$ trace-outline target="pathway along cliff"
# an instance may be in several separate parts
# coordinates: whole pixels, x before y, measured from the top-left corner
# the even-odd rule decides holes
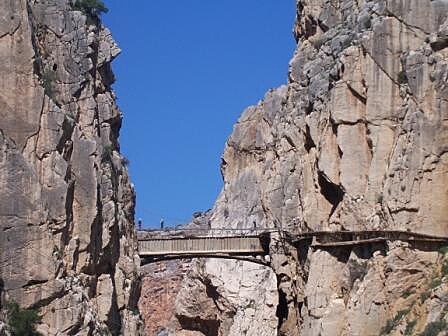
[[[297,0],[297,19],[294,29],[298,47],[291,61],[287,84],[266,94],[260,103],[244,111],[226,145],[221,166],[225,185],[212,210],[193,222],[213,228],[251,228],[255,226],[296,232],[345,231],[413,232],[442,237],[448,236],[448,0]],[[13,0],[0,2],[0,289],[2,309],[7,301],[38,310],[43,318],[36,328],[44,335],[142,335],[142,322],[136,307],[139,294],[137,241],[134,229],[134,195],[117,141],[122,117],[110,88],[114,78],[109,65],[119,51],[91,1],[51,0],[47,1]],[[448,249],[425,243],[419,245],[405,239],[388,239],[353,245],[285,244],[282,237],[270,237],[270,267],[247,261],[202,259],[187,263],[172,261],[150,265],[139,305],[146,317],[146,330],[158,335],[198,336],[345,335],[446,335],[448,306]]]
[[[294,27],[297,49],[291,61],[287,84],[269,92],[261,102],[244,111],[227,142],[222,161],[224,187],[213,208],[202,220],[211,228],[239,228],[266,227],[299,232],[326,231],[408,231],[437,236],[448,236],[448,0],[297,0],[297,20]],[[171,284],[173,290],[160,287],[165,309],[160,324],[152,318],[149,328],[157,335],[233,336],[310,335],[446,335],[448,319],[448,259],[439,245],[429,246],[398,239],[343,246],[291,246],[273,238],[270,248],[271,267],[244,261],[204,259],[191,262]],[[174,261],[147,266],[172,280],[177,266]],[[142,286],[144,295],[154,283]]]

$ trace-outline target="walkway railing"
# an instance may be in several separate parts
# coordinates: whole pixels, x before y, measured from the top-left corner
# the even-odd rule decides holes
[[[308,246],[316,248],[327,248],[371,244],[397,240],[433,246],[443,246],[448,244],[448,237],[414,232],[395,230],[334,231],[300,232],[300,233],[273,228],[231,229],[226,228],[220,229],[186,228],[181,229],[151,230],[139,233],[139,255],[144,258],[152,257],[167,258],[175,256],[195,257],[200,256],[218,256],[222,257],[239,256],[246,256],[251,257],[259,255],[265,255],[269,253],[269,242],[273,233],[277,233],[277,239],[285,241],[292,245],[306,244]]]

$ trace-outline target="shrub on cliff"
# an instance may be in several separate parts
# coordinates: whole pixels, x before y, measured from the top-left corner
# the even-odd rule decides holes
[[[54,97],[55,93],[56,73],[52,70],[47,70],[43,72],[41,79],[41,83],[44,89],[45,94],[49,97],[52,98]]]
[[[448,326],[447,322],[444,320],[440,320],[438,321],[432,322],[428,324],[423,332],[418,335],[420,336],[438,336],[442,331],[446,331]]]
[[[20,308],[16,302],[8,302],[6,306],[8,322],[7,321],[8,327],[13,336],[43,336],[36,331],[36,324],[40,322],[41,318],[36,310],[32,309],[24,309]]]
[[[106,13],[108,12],[108,8],[107,8],[102,0],[77,0],[74,5],[74,9],[79,10],[83,12],[87,15],[99,15],[102,13]]]

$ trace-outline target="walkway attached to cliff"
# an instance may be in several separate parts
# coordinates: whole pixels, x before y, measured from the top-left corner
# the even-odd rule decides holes
[[[285,242],[293,246],[305,245],[315,249],[319,248],[323,249],[383,243],[390,241],[403,241],[422,246],[428,246],[432,249],[435,247],[448,245],[448,237],[437,236],[420,233],[396,230],[356,231],[326,231],[299,233],[293,231],[274,229],[182,229],[180,230],[146,231],[139,235],[139,254],[144,264],[160,260],[184,258],[206,257],[245,260],[265,264],[269,263],[265,257],[269,252],[271,239],[275,234],[275,239]]]

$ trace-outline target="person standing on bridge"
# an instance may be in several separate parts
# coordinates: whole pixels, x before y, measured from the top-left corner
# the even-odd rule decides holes
[[[141,231],[142,229],[142,220],[140,217],[138,220],[138,230]]]
[[[164,228],[164,220],[165,219],[161,218],[160,223],[160,229],[163,230]]]

